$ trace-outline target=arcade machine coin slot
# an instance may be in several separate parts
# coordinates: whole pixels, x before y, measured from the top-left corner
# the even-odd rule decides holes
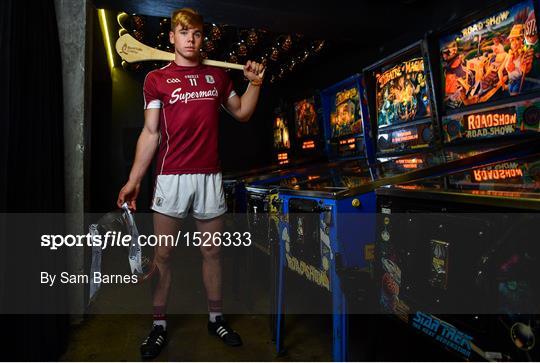
[[[258,242],[261,241],[268,241],[268,211],[269,207],[267,195],[255,193],[249,193],[248,204],[247,209],[250,213],[247,213],[249,229],[252,234],[252,239],[254,242],[254,246],[260,249],[267,254],[270,254],[269,247],[265,244]]]
[[[305,262],[309,265],[322,269],[321,263],[323,255],[322,251],[323,247],[328,250],[321,240],[319,222],[320,218],[320,213],[324,211],[316,200],[293,199],[289,199],[289,214],[290,232],[289,255],[295,258]],[[327,220],[332,218],[325,217]]]

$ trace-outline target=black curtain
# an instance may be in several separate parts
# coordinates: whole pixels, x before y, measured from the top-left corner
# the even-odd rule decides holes
[[[38,315],[32,309],[43,301],[35,301],[37,295],[44,299],[58,299],[61,305],[66,299],[57,294],[40,295],[39,276],[30,276],[31,264],[37,259],[42,265],[62,267],[64,261],[62,255],[48,256],[39,248],[39,240],[33,240],[39,232],[42,223],[31,218],[25,221],[24,227],[12,224],[14,213],[55,213],[64,211],[63,127],[62,76],[60,48],[54,4],[53,0],[33,1],[1,0],[0,8],[0,170],[0,312],[9,313],[14,301],[22,298],[29,303],[29,314],[19,315],[3,314],[0,318],[6,331],[2,341],[2,360],[57,360],[64,348],[67,335],[67,315]]]

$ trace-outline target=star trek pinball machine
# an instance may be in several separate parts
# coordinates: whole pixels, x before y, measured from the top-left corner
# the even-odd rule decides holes
[[[390,185],[442,173],[448,170],[460,170],[479,161],[477,154],[466,151],[448,153],[440,149],[440,135],[429,56],[426,41],[420,41],[364,69],[365,90],[362,82],[360,104],[363,132],[358,140],[364,142],[364,157],[360,154],[324,171],[310,173],[310,179],[291,188],[279,188],[280,257],[277,298],[277,351],[283,347],[283,314],[285,307],[286,267],[304,278],[311,284],[330,292],[333,321],[333,360],[347,360],[348,347],[347,336],[347,315],[352,310],[362,313],[362,304],[370,300],[370,288],[375,259],[374,248],[377,211],[375,189],[383,185]],[[342,146],[356,144],[346,135],[339,135],[343,121],[338,117],[343,95],[348,91],[339,84],[322,93],[327,142],[330,152],[338,153],[362,148]],[[497,160],[499,154],[487,150],[486,159]],[[377,139],[377,143],[371,143],[371,134]]]
[[[537,28],[538,2],[522,1],[496,5],[428,36],[434,65],[439,63],[437,98],[441,112],[441,133],[444,147],[449,153],[467,150],[469,154],[477,154],[479,162],[472,167],[457,171],[448,170],[440,176],[377,189],[377,208],[378,214],[376,252],[377,257],[376,280],[380,290],[380,306],[383,311],[394,314],[422,336],[462,359],[498,361],[515,360],[538,360],[540,356],[536,340],[540,325],[540,246],[534,227],[540,220],[540,97],[540,55]],[[498,158],[482,161],[481,152],[487,148],[495,151],[501,146],[512,153],[499,152]]]

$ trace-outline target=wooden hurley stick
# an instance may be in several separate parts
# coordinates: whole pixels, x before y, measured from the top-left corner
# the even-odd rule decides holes
[[[164,51],[150,47],[140,42],[128,34],[121,35],[116,43],[116,50],[122,59],[129,63],[144,61],[173,61],[175,57],[174,53]],[[239,70],[243,70],[244,66],[240,64],[226,62],[206,59],[202,60],[202,64],[223,68],[226,68]]]

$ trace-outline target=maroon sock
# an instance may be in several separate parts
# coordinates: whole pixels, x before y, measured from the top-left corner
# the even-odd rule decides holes
[[[166,306],[153,306],[153,315],[154,325],[162,325],[165,329],[166,327]]]
[[[223,309],[222,306],[222,300],[208,300],[208,311],[211,312],[221,313]]]
[[[209,319],[211,322],[215,322],[216,317],[222,315],[222,309],[223,311],[222,304],[222,300],[208,300]]]

